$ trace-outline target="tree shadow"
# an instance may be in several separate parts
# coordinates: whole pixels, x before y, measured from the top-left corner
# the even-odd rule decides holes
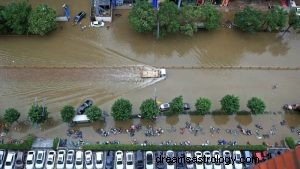
[[[229,115],[212,115],[212,117],[216,125],[224,125],[228,123],[229,119]]]
[[[166,124],[168,124],[172,126],[176,125],[179,121],[179,116],[177,115],[173,115],[171,116],[166,116]]]
[[[193,123],[197,124],[203,122],[203,120],[205,116],[201,115],[190,115],[190,122]]]
[[[240,124],[244,126],[247,126],[252,123],[252,116],[250,115],[235,115],[235,120]]]

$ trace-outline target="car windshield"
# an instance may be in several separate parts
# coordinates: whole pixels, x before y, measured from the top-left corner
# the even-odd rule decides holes
[[[47,161],[48,166],[49,165],[52,165],[54,163],[51,161]]]
[[[76,161],[76,165],[81,165],[82,163],[82,161]]]
[[[147,154],[147,164],[152,164],[152,161],[153,159],[151,154]]]
[[[98,164],[102,164],[102,160],[97,160],[96,163]]]
[[[60,160],[59,159],[58,164],[63,164],[63,162],[64,161]]]
[[[17,160],[16,163],[17,164],[22,164],[22,161],[21,160]]]
[[[8,160],[5,164],[6,166],[10,166],[11,164],[10,160],[9,162]]]
[[[133,162],[131,161],[127,161],[127,165],[133,165]]]
[[[67,164],[72,164],[73,161],[71,160],[67,160]]]
[[[85,164],[90,165],[92,163],[91,160],[89,160],[85,162],[87,163]]]
[[[29,160],[25,163],[28,164],[32,164],[32,162],[33,161]]]
[[[42,160],[37,160],[37,164],[41,164],[42,162]]]
[[[122,161],[117,161],[117,165],[122,165]]]

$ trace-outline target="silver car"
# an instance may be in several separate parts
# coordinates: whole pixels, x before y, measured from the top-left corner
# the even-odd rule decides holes
[[[66,169],[73,169],[74,165],[74,161],[75,151],[73,150],[68,150],[66,160]]]
[[[45,158],[45,151],[44,150],[41,150],[37,151],[37,153],[35,165],[35,169],[43,169],[44,168]]]
[[[19,151],[17,154],[15,166],[15,169],[23,169],[24,168],[25,158],[24,152]]]

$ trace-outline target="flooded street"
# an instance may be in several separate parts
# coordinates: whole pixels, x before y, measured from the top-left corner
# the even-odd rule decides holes
[[[266,103],[266,110],[275,112],[282,111],[281,106],[286,103],[299,103],[300,89],[300,70],[221,70],[173,69],[167,70],[167,79],[152,85],[153,81],[140,79],[137,75],[135,65],[149,65],[158,67],[167,66],[254,66],[299,67],[300,35],[292,33],[282,38],[276,33],[266,33],[248,34],[240,33],[230,29],[222,29],[211,32],[199,32],[193,38],[182,35],[171,35],[162,40],[156,40],[152,34],[139,34],[130,29],[127,18],[128,10],[117,10],[121,17],[114,17],[112,24],[108,24],[103,28],[91,28],[81,31],[79,25],[73,27],[71,22],[65,23],[60,23],[56,31],[45,37],[0,36],[0,113],[9,107],[16,107],[21,113],[21,120],[25,120],[30,105],[34,102],[35,98],[45,103],[54,122],[43,130],[26,128],[21,132],[12,132],[11,136],[20,137],[28,133],[37,133],[42,136],[59,136],[64,137],[67,125],[61,123],[59,110],[67,103],[76,107],[86,98],[90,98],[104,110],[110,112],[110,108],[115,99],[121,97],[127,98],[132,102],[134,113],[139,113],[139,106],[144,99],[154,96],[155,87],[159,102],[167,102],[181,94],[185,101],[193,105],[198,97],[206,97],[212,100],[212,109],[220,109],[219,101],[225,94],[234,94],[240,97],[242,110],[246,109],[247,100],[254,96],[261,97]],[[210,125],[222,128],[235,128],[237,124],[254,129],[254,123],[264,122],[266,132],[273,124],[277,124],[282,120],[287,120],[287,126],[282,127],[272,141],[277,142],[284,137],[290,135],[289,127],[300,127],[300,120],[299,115],[291,114],[248,116],[217,116],[193,117],[186,115],[171,117],[160,117],[154,125],[164,128],[170,128],[170,126],[182,127],[187,120],[193,123],[200,123],[207,130]],[[87,19],[83,20],[82,25],[88,25],[90,9],[88,1],[46,0],[29,0],[33,5],[44,2],[55,9],[60,16],[63,11],[61,7],[65,2],[69,5],[72,17],[81,10],[87,11]],[[98,141],[100,137],[94,137],[96,128],[105,128],[104,124],[100,121],[98,125],[81,127],[87,140]],[[116,123],[109,117],[106,129],[114,126],[126,128],[131,125],[139,123],[139,120],[134,120],[124,123]],[[152,139],[158,141],[164,139],[171,139],[177,137],[171,133]],[[131,141],[129,136],[125,135],[118,138],[126,142]],[[128,66],[121,68],[102,68],[105,66]],[[199,135],[194,142],[198,139],[200,143],[207,140]],[[248,139],[256,143],[257,139],[254,136]],[[278,89],[272,89],[273,84],[278,84]],[[211,135],[211,141],[218,138]],[[144,126],[150,122],[142,122]],[[241,143],[246,139],[240,138]],[[5,0],[0,3],[9,2]]]

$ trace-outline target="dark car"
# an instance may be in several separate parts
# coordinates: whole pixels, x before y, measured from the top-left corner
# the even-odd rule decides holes
[[[142,151],[140,150],[139,150],[135,152],[136,167],[136,169],[144,169],[144,156]]]
[[[107,151],[106,158],[106,162],[105,169],[113,169],[114,167],[114,152],[112,151]]]
[[[86,15],[87,14],[83,11],[80,11],[74,18],[74,23],[76,24],[82,20]]]
[[[190,110],[190,104],[188,103],[183,103],[183,106],[184,110]]]
[[[165,159],[163,159],[164,156],[163,151],[156,151],[155,154],[156,168],[159,169],[164,169],[165,167],[165,162],[164,164]]]
[[[23,169],[24,168],[25,160],[25,153],[20,151],[17,153],[17,154],[15,166],[15,169]]]
[[[81,115],[82,114],[84,113],[86,109],[92,106],[93,102],[92,100],[87,100],[77,108],[76,113]]]
[[[177,165],[176,166],[177,169],[185,169],[185,163],[184,159],[185,157],[185,153],[182,151],[177,151],[179,152],[175,152],[177,153],[178,161]]]

